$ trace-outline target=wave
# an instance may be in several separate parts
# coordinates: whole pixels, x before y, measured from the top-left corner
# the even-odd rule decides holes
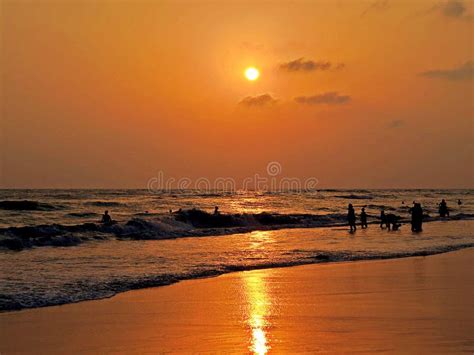
[[[97,223],[85,223],[77,225],[64,225],[58,224],[18,227],[0,228],[0,247],[12,250],[21,250],[26,248],[48,246],[74,246],[89,241],[113,239],[152,240],[225,235],[243,233],[259,230],[270,230],[294,228],[308,228],[341,226],[346,223],[346,214],[330,213],[324,215],[302,214],[281,214],[264,212],[256,214],[213,214],[197,209],[190,209],[168,214],[152,214],[148,216],[135,217],[124,223],[116,223],[108,225]],[[474,214],[457,214],[443,220],[461,220],[474,218]],[[425,222],[441,220],[425,215]],[[378,216],[369,216],[371,223],[378,223]],[[407,218],[401,218],[401,222],[408,222]]]
[[[115,207],[122,206],[123,204],[118,202],[110,201],[90,201],[92,202],[87,202],[86,205],[102,207]]]
[[[398,210],[397,208],[389,206],[383,205],[371,204],[369,204],[365,206],[367,208],[377,210],[394,211]]]
[[[36,201],[26,200],[5,200],[0,202],[0,209],[9,210],[28,211],[26,210],[50,211],[59,209],[63,208],[60,206],[56,206],[46,203]]]
[[[72,212],[67,214],[68,216],[82,218],[88,218],[95,217],[99,216],[99,214],[94,212]]]
[[[67,226],[58,224],[18,227],[12,227],[0,229],[0,248],[5,248],[17,251],[27,248],[46,246],[74,246],[80,244],[84,241],[95,239],[103,239],[107,238],[103,234],[108,232],[107,228],[94,223],[83,223],[85,224]]]
[[[372,199],[375,197],[368,195],[359,195],[351,194],[349,195],[337,195],[333,196],[336,198],[347,199]]]
[[[216,236],[248,232],[256,230],[266,230],[288,228],[304,228],[340,225],[345,220],[345,215],[336,213],[323,215],[299,214],[291,214],[287,215],[270,213],[246,214],[211,214],[198,209],[190,209],[168,214],[151,214],[133,218],[127,222],[108,225],[97,223],[85,223],[77,225],[66,225],[58,224],[18,227],[11,227],[0,229],[0,247],[12,250],[21,250],[26,248],[46,246],[72,246],[91,240],[112,238],[141,240],[146,239],[167,239],[183,237]]]
[[[231,191],[213,192],[200,192],[198,191],[191,195],[191,196],[208,198],[217,197],[225,197],[234,196],[235,194],[236,193]]]
[[[72,303],[89,300],[108,298],[122,292],[140,289],[170,285],[185,280],[213,277],[228,273],[251,270],[264,269],[336,262],[352,262],[366,260],[377,260],[434,255],[474,247],[474,243],[467,243],[454,246],[442,246],[408,252],[388,252],[312,251],[307,251],[305,255],[293,260],[277,262],[259,262],[249,265],[236,264],[220,265],[193,271],[134,277],[117,277],[104,281],[81,280],[66,285],[75,292],[65,293],[56,292],[50,295],[43,294],[39,297],[35,294],[24,294],[12,296],[0,294],[0,312],[12,311],[29,308],[35,308]],[[295,253],[305,252],[296,249]]]

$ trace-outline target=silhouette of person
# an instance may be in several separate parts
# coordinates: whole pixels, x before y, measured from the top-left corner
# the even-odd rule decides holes
[[[220,214],[219,209],[219,207],[217,206],[215,206],[214,213],[214,215],[219,215]]]
[[[361,226],[363,229],[368,227],[367,220],[367,215],[365,211],[365,208],[362,208],[360,216]]]
[[[348,213],[347,217],[348,223],[350,227],[350,231],[352,232],[356,231],[356,218],[354,209],[351,203],[348,206]]]
[[[462,204],[462,202],[459,198],[457,203],[459,204],[457,205],[460,205]]]
[[[392,213],[386,215],[386,225],[388,230],[394,230],[392,231],[398,230],[398,228],[402,225],[398,223],[398,221],[400,218],[400,217]]]
[[[387,219],[386,221],[386,216],[384,210],[382,210],[380,216],[380,228],[384,229],[383,228],[383,227],[386,223]]]
[[[442,200],[439,205],[439,213],[440,217],[444,218],[445,216],[449,217],[449,211],[445,199],[442,199]]]
[[[423,215],[423,210],[420,203],[417,203],[417,231],[420,232],[422,231]]]
[[[422,230],[423,211],[420,203],[418,203],[414,202],[414,207],[410,208],[411,218],[411,226],[412,224],[411,230],[414,232],[421,232]]]
[[[108,210],[106,210],[102,216],[101,223],[105,224],[109,224],[113,221],[112,220],[109,214],[108,215]]]
[[[413,206],[409,208],[409,212],[411,215],[411,230],[414,231],[416,222],[415,209],[416,202],[414,200],[413,202]]]

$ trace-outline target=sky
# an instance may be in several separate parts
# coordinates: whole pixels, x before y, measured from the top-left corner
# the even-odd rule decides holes
[[[345,0],[333,1],[93,1],[34,1],[8,0],[1,1],[0,188],[146,188],[149,180],[161,172],[167,177],[195,179],[229,177],[239,180],[265,172],[268,162],[278,162],[281,167],[280,177],[317,178],[319,188],[472,188],[474,179],[473,149],[474,87],[473,37],[474,3],[470,1]],[[248,81],[243,71],[252,65],[261,72],[258,80]]]

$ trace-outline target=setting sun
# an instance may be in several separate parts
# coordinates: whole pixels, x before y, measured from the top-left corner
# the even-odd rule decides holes
[[[260,74],[259,70],[254,67],[250,67],[245,70],[245,75],[248,80],[253,81],[257,79],[260,75]]]

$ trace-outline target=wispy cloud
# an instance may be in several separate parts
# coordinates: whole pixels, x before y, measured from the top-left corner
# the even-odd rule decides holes
[[[302,57],[297,59],[287,62],[280,64],[279,68],[284,71],[291,72],[307,72],[320,70],[323,71],[331,70],[329,69],[338,70],[343,69],[345,65],[342,63],[334,64],[330,62],[326,61],[322,61],[306,60]]]
[[[294,99],[297,103],[303,104],[314,105],[320,104],[337,105],[348,103],[351,99],[351,97],[347,95],[341,95],[337,92],[325,92],[327,93],[318,94],[310,96],[299,96]]]
[[[439,69],[426,71],[419,73],[420,76],[428,78],[439,79],[443,79],[453,81],[473,80],[474,76],[474,61],[469,61],[460,66],[449,69]]]
[[[472,21],[473,19],[472,14],[469,14],[468,8],[465,1],[461,0],[448,0],[436,4],[430,8],[425,11],[418,14],[418,15],[422,15],[437,14],[445,18],[455,20]]]
[[[248,107],[260,107],[264,106],[271,105],[277,102],[278,100],[274,98],[271,94],[266,93],[264,94],[253,96],[248,96],[242,99],[239,103],[239,105],[242,105]]]
[[[463,1],[457,0],[452,0],[441,4],[440,9],[443,15],[447,17],[459,18],[465,15],[467,9]]]
[[[388,0],[375,0],[370,3],[361,14],[361,16],[365,16],[367,14],[371,12],[381,12],[386,10],[390,7],[389,2]]]

